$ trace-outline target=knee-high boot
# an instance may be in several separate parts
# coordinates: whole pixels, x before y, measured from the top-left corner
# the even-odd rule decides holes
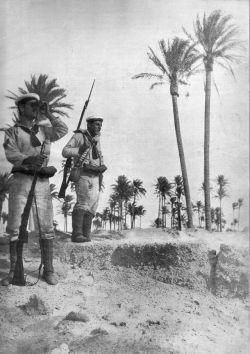
[[[85,211],[84,214],[83,222],[82,227],[82,233],[84,237],[85,241],[86,242],[87,242],[91,241],[90,237],[92,221],[94,215],[87,211]]]
[[[11,284],[14,274],[15,266],[17,258],[17,252],[16,248],[17,244],[17,241],[12,241],[14,242],[10,242],[9,246],[10,258],[10,269],[9,273],[7,277],[3,279],[2,280],[1,282],[3,286],[7,286],[10,284]]]
[[[85,238],[83,234],[82,225],[83,225],[84,215],[85,211],[81,209],[74,209],[72,215],[72,234],[71,238],[72,242],[81,243],[81,242],[85,242]]]
[[[43,274],[42,276],[45,281],[49,284],[52,285],[56,285],[58,282],[54,273],[53,262],[53,239],[40,239],[41,255],[42,262],[44,266]]]

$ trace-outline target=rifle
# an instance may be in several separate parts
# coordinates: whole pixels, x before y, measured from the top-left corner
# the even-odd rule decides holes
[[[71,157],[66,159],[66,162],[64,166],[63,175],[63,179],[58,195],[59,198],[65,198],[65,193],[70,181],[70,176],[71,164],[71,160],[72,158]],[[82,120],[88,105],[91,96],[95,81],[95,79],[94,79],[90,92],[88,98],[85,102],[77,127],[77,129],[78,131],[81,125],[82,121]]]
[[[38,176],[39,169],[35,169],[34,175],[31,187],[28,196],[27,200],[21,219],[21,224],[19,228],[19,234],[17,244],[17,258],[15,266],[14,275],[12,280],[12,284],[15,285],[23,286],[27,283],[24,277],[23,256],[22,258],[23,252],[23,245],[24,243],[28,243],[28,233],[27,229],[28,221],[33,200],[35,188]],[[45,146],[45,142],[42,143],[40,154],[42,155],[44,151]]]

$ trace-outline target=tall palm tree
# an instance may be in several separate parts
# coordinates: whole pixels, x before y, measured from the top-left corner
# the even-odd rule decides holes
[[[3,204],[8,195],[10,186],[11,185],[11,181],[10,176],[11,174],[7,172],[3,172],[5,173],[0,173],[0,220],[1,222],[2,212]]]
[[[42,101],[46,101],[49,105],[51,113],[61,115],[59,116],[69,117],[68,113],[63,110],[66,109],[71,109],[74,107],[70,104],[66,103],[62,101],[66,96],[66,89],[59,87],[58,83],[56,78],[49,80],[47,74],[41,74],[37,77],[31,74],[31,81],[25,81],[25,88],[18,87],[18,93],[14,93],[10,91],[11,96],[5,96],[15,101],[19,95],[29,93],[35,93],[39,95]],[[15,121],[19,121],[17,116],[14,112],[15,117]],[[16,109],[16,105],[10,108]]]
[[[239,232],[240,222],[240,211],[241,207],[243,204],[243,198],[239,198],[238,201],[238,230]]]
[[[228,181],[229,180],[225,179],[224,175],[218,175],[216,179],[216,180],[218,187],[217,194],[214,196],[219,199],[220,205],[220,223],[219,221],[220,229],[220,233],[222,230],[222,200],[223,198],[228,196],[226,189],[227,184],[228,186]]]
[[[142,73],[134,76],[135,79],[139,78],[156,79],[157,81],[151,85],[151,89],[158,85],[166,83],[170,84],[170,94],[172,98],[172,102],[176,136],[184,187],[187,208],[188,220],[188,227],[193,227],[192,209],[189,185],[186,166],[184,151],[181,134],[177,98],[179,97],[178,88],[179,84],[187,84],[186,79],[196,72],[195,64],[197,60],[196,51],[193,44],[191,47],[189,41],[175,37],[172,42],[168,41],[168,45],[163,39],[158,43],[164,60],[160,60],[153,50],[149,47],[148,57],[160,71],[160,74]]]
[[[232,16],[223,16],[220,10],[215,10],[207,17],[205,13],[202,20],[197,16],[194,27],[195,40],[184,30],[188,36],[188,38],[192,40],[198,45],[197,49],[199,52],[198,58],[202,58],[203,60],[206,75],[205,90],[205,103],[204,136],[204,185],[205,189],[204,193],[205,203],[205,222],[207,231],[211,231],[211,216],[210,185],[210,117],[211,95],[211,89],[212,73],[215,62],[233,74],[231,63],[238,61],[238,56],[234,54],[235,49],[239,48],[240,43],[237,38],[238,32],[238,27],[231,23]]]

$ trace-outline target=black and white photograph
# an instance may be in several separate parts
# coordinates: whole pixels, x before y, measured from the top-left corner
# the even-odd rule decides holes
[[[249,304],[249,0],[1,0],[0,5],[0,325],[0,354],[248,354],[250,345]]]

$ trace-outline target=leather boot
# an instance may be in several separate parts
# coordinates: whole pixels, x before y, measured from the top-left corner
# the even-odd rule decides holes
[[[84,214],[83,222],[82,227],[82,233],[84,237],[84,242],[90,242],[91,240],[90,238],[91,228],[93,216],[90,212],[85,211]]]
[[[17,239],[16,241],[10,242],[9,246],[10,258],[10,270],[8,275],[6,278],[2,279],[1,283],[3,286],[7,286],[10,284],[11,284],[14,274],[15,266],[17,258],[17,252],[16,248],[17,244]]]
[[[44,268],[42,278],[50,285],[56,285],[58,282],[54,273],[53,262],[53,239],[40,239],[41,254],[42,262],[44,266]]]
[[[74,242],[78,243],[85,242],[85,239],[82,232],[82,228],[84,216],[84,210],[80,209],[74,209],[72,213],[72,232],[71,241]]]

